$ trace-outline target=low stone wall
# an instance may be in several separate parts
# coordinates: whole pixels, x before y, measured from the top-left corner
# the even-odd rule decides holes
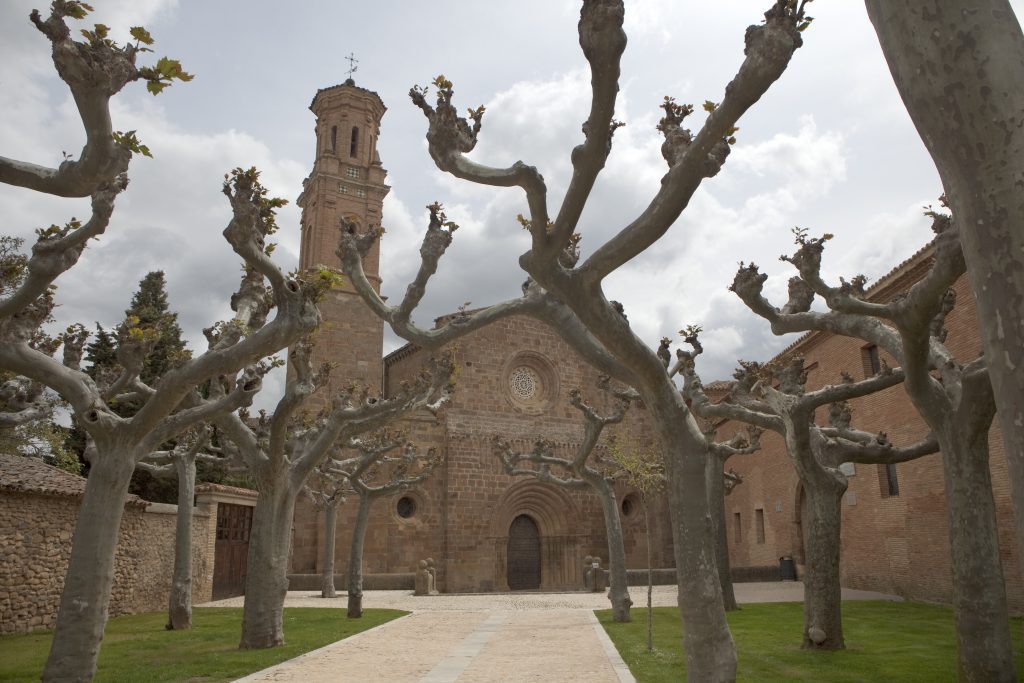
[[[0,633],[18,633],[53,627],[70,555],[71,541],[80,503],[78,497],[4,491],[0,498]],[[110,615],[163,610],[167,608],[173,564],[176,506],[151,504],[135,501],[127,503],[120,530],[118,551],[115,561],[115,578],[109,611]],[[205,543],[209,525],[214,523],[207,511],[195,510],[193,518],[194,602],[208,601],[212,592],[213,557]]]
[[[759,582],[765,582],[782,581],[782,576],[779,566],[775,565],[769,565],[767,566],[735,567],[731,568],[731,578],[734,583]]]
[[[389,573],[369,574],[363,575],[363,590],[414,590],[415,584],[415,573]],[[300,591],[321,591],[321,574],[288,574],[289,590]],[[347,590],[347,575],[335,574],[334,581],[336,590]]]
[[[656,568],[652,570],[653,578],[653,585],[675,585],[677,582],[677,574],[674,568]],[[632,586],[646,586],[648,583],[648,571],[645,569],[627,569],[627,585]],[[609,577],[606,569],[605,585],[608,585]]]

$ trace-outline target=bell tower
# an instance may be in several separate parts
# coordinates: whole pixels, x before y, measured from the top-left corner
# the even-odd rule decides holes
[[[390,188],[385,183],[386,174],[376,149],[380,124],[386,108],[377,93],[357,86],[350,77],[343,84],[318,90],[309,108],[316,116],[316,153],[312,172],[304,182],[297,204],[302,209],[301,230],[300,269],[306,271],[322,265],[337,268],[341,263],[336,254],[342,217],[355,221],[361,231],[381,223],[383,200]],[[355,380],[382,391],[383,322],[367,308],[350,283],[346,281],[325,295],[319,306],[324,322],[316,335],[315,362],[329,361],[337,365],[332,374],[335,381]],[[363,260],[363,267],[375,291],[380,289],[378,242]]]

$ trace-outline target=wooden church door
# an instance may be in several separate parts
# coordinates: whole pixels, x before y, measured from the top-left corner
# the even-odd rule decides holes
[[[527,590],[540,588],[541,582],[541,560],[540,537],[539,529],[533,519],[526,515],[519,515],[513,521],[509,530],[507,551],[508,565],[507,579],[510,590]]]

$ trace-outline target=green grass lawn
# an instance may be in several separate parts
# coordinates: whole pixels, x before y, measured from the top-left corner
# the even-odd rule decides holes
[[[167,619],[166,612],[123,616],[108,621],[99,659],[96,682],[199,682],[230,681],[394,619],[407,613],[397,610],[367,609],[361,619],[347,619],[343,610],[316,608],[285,608],[285,646],[264,650],[239,650],[242,610],[238,608],[202,608],[193,611],[194,628],[183,631],[167,631],[164,627]],[[52,634],[48,631],[29,634],[0,637],[0,681],[38,681],[49,650]]]
[[[737,644],[739,663],[738,681],[765,682],[821,681],[859,683],[864,681],[923,682],[956,682],[956,646],[952,613],[949,608],[927,604],[859,601],[843,603],[844,632],[847,650],[835,652],[801,651],[802,603],[749,604],[728,615],[729,624]],[[639,682],[682,681],[685,670],[681,648],[681,631],[678,610],[663,606],[654,610],[654,653],[646,652],[646,608],[633,608],[633,622],[624,625],[612,622],[610,609],[597,612],[598,617],[636,678]],[[1024,677],[1024,618],[1011,620],[1018,672]]]

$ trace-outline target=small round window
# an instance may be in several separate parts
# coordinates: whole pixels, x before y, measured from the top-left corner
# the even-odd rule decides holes
[[[403,496],[397,501],[396,510],[398,516],[404,519],[409,519],[415,515],[417,506],[415,500],[408,496]]]
[[[630,518],[634,516],[638,511],[639,502],[635,494],[630,494],[624,498],[621,504],[621,509],[623,517]]]

